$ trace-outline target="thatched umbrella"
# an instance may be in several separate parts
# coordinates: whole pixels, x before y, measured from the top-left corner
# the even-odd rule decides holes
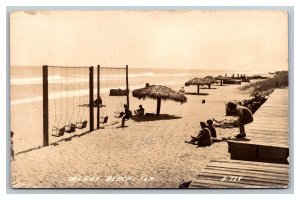
[[[209,89],[210,87],[213,82],[211,82],[211,80],[203,78],[195,78],[185,83],[185,86],[196,85],[197,85],[197,92],[199,95],[200,91],[200,84],[201,86],[204,85],[208,85]]]
[[[158,116],[160,114],[161,100],[172,100],[176,102],[184,103],[187,102],[187,99],[184,94],[177,92],[173,90],[168,87],[159,85],[150,85],[152,86],[147,86],[144,88],[137,89],[132,91],[133,96],[140,99],[145,99],[146,97],[154,99],[157,99],[157,108],[156,115]]]
[[[211,84],[218,83],[218,81],[212,76],[207,76],[203,79],[208,83],[208,87],[210,88]]]

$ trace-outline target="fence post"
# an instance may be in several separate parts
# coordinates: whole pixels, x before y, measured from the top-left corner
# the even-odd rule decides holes
[[[129,89],[128,74],[128,65],[126,65],[126,83],[127,97],[127,104],[129,110]]]
[[[97,129],[101,128],[100,127],[100,106],[99,108],[100,104],[99,100],[100,98],[100,65],[98,65],[97,68],[97,98],[98,102],[97,107]]]
[[[93,93],[94,91],[93,82],[94,84],[93,77],[94,79],[93,74],[93,66],[92,66],[90,67],[89,68],[89,107],[90,113],[89,111],[90,117],[89,116],[90,120],[90,131],[94,131],[94,113],[93,100],[94,102],[93,98],[94,94]]]
[[[43,65],[43,71],[42,69],[43,77],[43,146],[48,146],[49,144],[49,113],[48,108],[49,110],[48,93],[48,65]]]

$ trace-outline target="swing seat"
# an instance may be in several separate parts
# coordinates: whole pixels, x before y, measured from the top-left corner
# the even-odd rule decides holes
[[[52,132],[52,136],[56,136],[57,137],[63,136],[65,131],[65,127],[60,128],[54,127],[53,126]]]
[[[65,132],[70,133],[76,132],[75,131],[77,126],[75,124],[71,123],[71,125],[69,125],[65,126]]]
[[[108,122],[108,116],[104,117],[102,123],[100,120],[100,124],[104,124]]]
[[[81,129],[83,129],[87,127],[87,121],[86,120],[82,122],[77,122],[76,124],[76,128]]]
[[[124,113],[125,112],[116,112],[118,111],[114,112],[114,117],[117,118],[122,118],[122,117]]]

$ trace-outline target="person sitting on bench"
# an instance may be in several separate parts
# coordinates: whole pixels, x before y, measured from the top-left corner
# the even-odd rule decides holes
[[[139,116],[143,116],[145,111],[142,105],[141,106],[140,104],[138,109],[134,111],[135,115]]]

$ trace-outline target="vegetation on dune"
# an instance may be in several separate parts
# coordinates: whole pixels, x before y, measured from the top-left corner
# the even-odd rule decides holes
[[[256,95],[262,96],[266,96],[270,94],[277,88],[284,88],[288,87],[288,71],[279,71],[275,73],[275,75],[271,78],[270,78],[260,81],[255,82],[245,86],[241,87],[242,90],[249,90],[252,97],[253,96],[258,96]]]

